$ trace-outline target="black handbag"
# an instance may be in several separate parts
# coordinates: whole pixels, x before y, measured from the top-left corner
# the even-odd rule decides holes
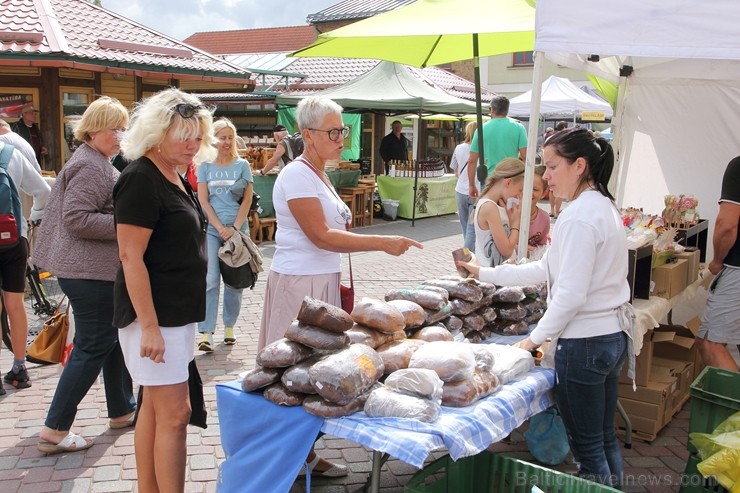
[[[222,278],[225,284],[234,289],[244,289],[246,288],[253,289],[257,280],[257,273],[253,272],[250,262],[238,267],[233,267],[226,264],[223,260],[219,259],[219,265]]]

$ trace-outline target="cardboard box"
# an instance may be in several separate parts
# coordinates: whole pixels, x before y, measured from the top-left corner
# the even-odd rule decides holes
[[[688,398],[689,394],[690,386],[693,381],[693,375],[694,363],[675,360],[666,358],[654,357],[651,375],[651,380],[659,380],[653,376],[659,375],[666,378],[673,377],[676,379],[676,387],[671,394],[671,399],[670,408],[672,414],[679,411]]]
[[[686,288],[688,264],[687,259],[674,259],[665,264],[652,269],[652,280],[654,283],[654,288],[651,293],[652,295],[670,299],[678,294]]]
[[[643,387],[647,386],[653,363],[654,346],[662,342],[669,342],[673,340],[676,333],[653,330],[646,333],[643,339],[642,349],[635,359],[635,384]],[[620,383],[631,384],[627,376],[628,365],[625,361],[620,377]]]
[[[698,279],[699,272],[700,256],[701,252],[697,249],[687,250],[686,251],[673,255],[677,258],[687,260],[688,264],[687,271],[687,285],[690,285]]]
[[[636,393],[629,384],[619,384],[619,401],[622,405],[629,419],[636,437],[650,441],[656,438],[658,432],[673,418],[673,395],[678,385],[675,376],[661,381],[649,381],[647,386],[638,387]],[[616,415],[616,423],[618,428],[626,429],[626,424],[619,414]]]

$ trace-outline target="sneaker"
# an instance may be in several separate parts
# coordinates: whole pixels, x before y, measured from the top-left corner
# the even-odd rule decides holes
[[[26,369],[24,368],[18,372],[10,371],[4,376],[4,381],[10,384],[17,389],[23,389],[31,387],[31,382]]]
[[[236,344],[236,339],[234,335],[233,327],[225,327],[225,329],[224,344],[228,345],[232,345]]]
[[[198,348],[200,351],[209,352],[213,351],[213,335],[210,333],[203,333],[203,336],[199,344]]]

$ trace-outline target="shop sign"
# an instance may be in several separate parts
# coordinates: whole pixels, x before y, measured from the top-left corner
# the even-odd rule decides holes
[[[581,121],[605,121],[605,111],[582,111],[581,116]]]
[[[31,102],[31,96],[27,94],[0,93],[0,118],[20,118],[22,108]]]

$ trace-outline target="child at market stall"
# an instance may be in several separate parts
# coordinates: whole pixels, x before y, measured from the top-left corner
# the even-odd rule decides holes
[[[547,212],[537,206],[538,203],[542,198],[547,187],[547,182],[544,178],[545,167],[541,165],[536,165],[533,183],[533,188],[531,210],[528,245],[528,251],[530,255],[537,247],[546,245],[549,240],[549,236],[550,220]]]
[[[634,379],[634,356],[632,342],[635,314],[629,302],[630,289],[627,280],[627,242],[619,212],[607,187],[614,165],[614,151],[604,138],[596,138],[585,129],[573,128],[554,133],[544,144],[545,178],[553,195],[569,200],[569,205],[555,225],[551,245],[542,259],[518,265],[505,264],[494,268],[481,267],[472,262],[456,261],[456,265],[469,271],[475,278],[501,286],[520,286],[548,282],[547,310],[529,336],[515,346],[531,351],[550,339],[541,366],[554,368],[556,373],[555,398],[569,437],[572,452],[579,467],[579,476],[619,488],[624,474],[624,465],[619,443],[615,435],[615,421],[620,373],[629,354],[628,377]]]
[[[484,185],[476,203],[474,218],[475,238],[475,255],[481,266],[494,266],[499,265],[512,256],[518,243],[521,208],[519,200],[522,194],[523,188],[525,166],[521,160],[513,158],[505,158],[498,163]]]

